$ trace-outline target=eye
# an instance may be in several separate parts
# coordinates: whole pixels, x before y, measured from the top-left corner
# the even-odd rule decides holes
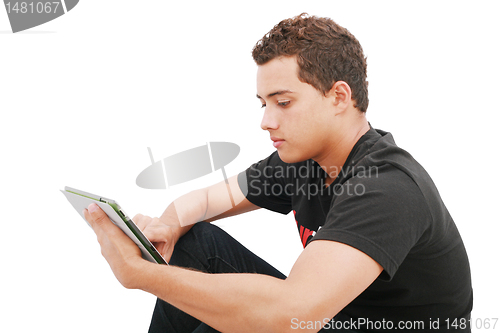
[[[278,101],[278,102],[277,104],[282,107],[285,107],[289,105],[290,103],[290,101]]]
[[[265,108],[266,106],[266,104],[262,104],[261,108]]]

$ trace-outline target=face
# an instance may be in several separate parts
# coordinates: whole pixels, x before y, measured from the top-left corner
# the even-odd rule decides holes
[[[326,96],[309,84],[302,82],[298,79],[298,65],[295,57],[284,57],[274,59],[263,65],[258,66],[257,79],[257,95],[265,109],[262,121],[261,128],[268,131],[273,145],[277,150],[281,159],[288,164],[309,159],[320,160],[322,155],[327,154],[327,150],[331,145],[335,131],[335,107],[331,96]]]

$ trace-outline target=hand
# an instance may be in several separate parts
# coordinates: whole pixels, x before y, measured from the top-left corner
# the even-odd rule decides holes
[[[182,228],[168,225],[162,221],[162,219],[156,217],[154,218],[140,214],[138,214],[132,219],[144,234],[153,244],[165,260],[169,262],[173,252],[176,243],[180,237]]]
[[[84,215],[96,234],[101,248],[101,252],[109,264],[115,276],[124,287],[129,288],[136,288],[137,277],[140,275],[141,267],[148,261],[142,260],[141,252],[138,246],[116,226],[110,221],[108,217],[100,207],[93,202],[88,208],[84,210]]]

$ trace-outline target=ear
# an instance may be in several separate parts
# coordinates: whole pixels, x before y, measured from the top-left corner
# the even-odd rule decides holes
[[[338,113],[341,113],[347,109],[352,102],[351,99],[352,94],[350,86],[344,81],[336,81],[333,85],[327,96],[333,99],[332,100],[333,104],[338,111]]]

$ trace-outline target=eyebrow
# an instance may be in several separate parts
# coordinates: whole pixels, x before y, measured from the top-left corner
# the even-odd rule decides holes
[[[267,95],[267,99],[268,98],[272,97],[276,95],[281,95],[289,93],[293,93],[293,91],[289,90],[281,90],[274,92]],[[256,94],[256,97],[259,99],[263,99],[260,95]]]

